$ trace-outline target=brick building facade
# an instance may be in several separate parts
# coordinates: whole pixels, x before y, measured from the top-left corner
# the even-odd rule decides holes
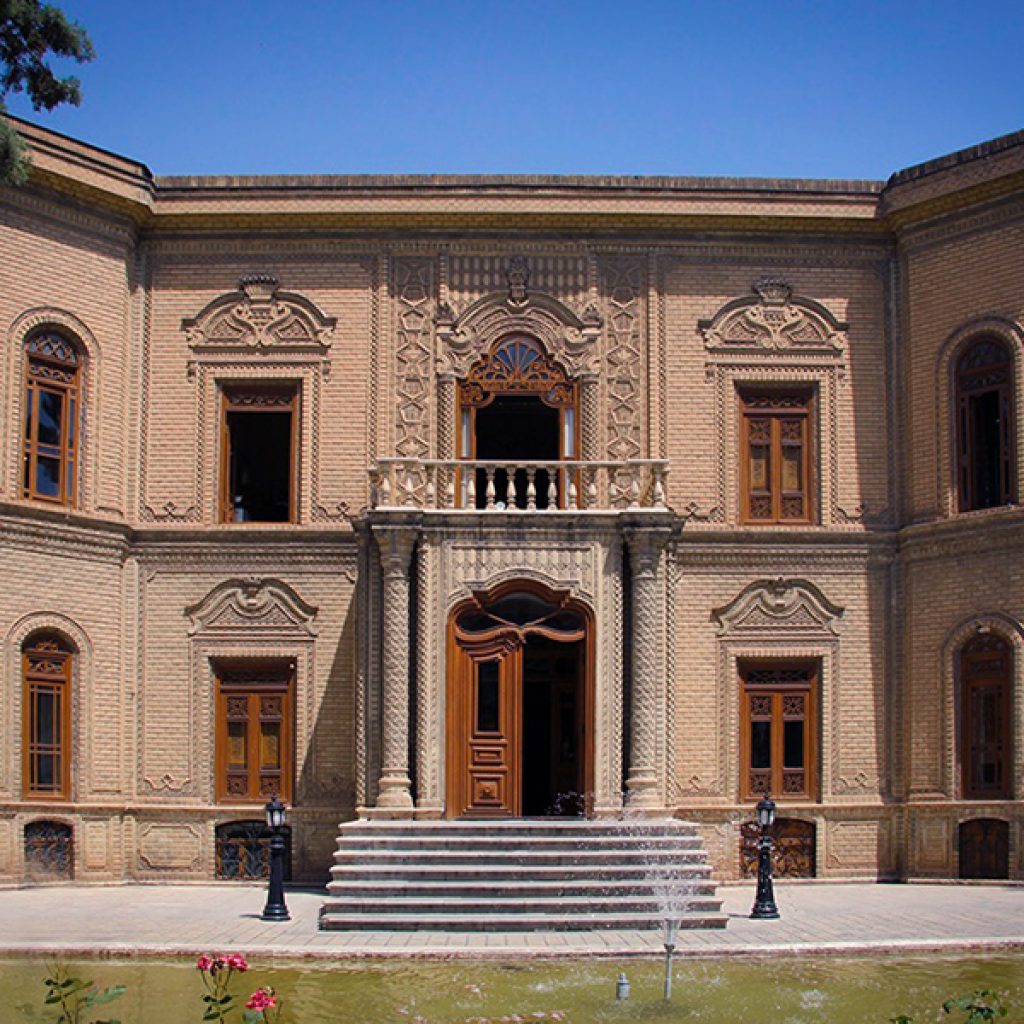
[[[5,584],[0,599],[0,882],[62,872],[83,880],[197,878],[245,874],[249,823],[272,791],[288,798],[294,876],[323,878],[341,819],[566,814],[672,813],[698,822],[719,877],[744,871],[743,825],[766,788],[778,801],[787,871],[824,877],[1024,877],[1024,517],[1018,504],[1024,467],[1024,135],[1010,136],[873,182],[647,178],[153,177],[144,166],[19,121],[34,162],[29,185],[0,193],[0,526]]]

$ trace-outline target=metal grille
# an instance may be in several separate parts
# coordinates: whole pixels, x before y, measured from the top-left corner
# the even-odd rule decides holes
[[[26,875],[33,880],[71,879],[73,875],[73,832],[70,826],[60,822],[44,820],[27,823],[24,832],[24,854]]]
[[[216,877],[220,879],[241,880],[264,880],[269,878],[270,865],[269,834],[264,822],[255,820],[227,823],[216,827]],[[289,880],[291,875],[291,830],[287,826],[283,830],[285,841],[285,880]]]
[[[775,844],[772,857],[772,869],[775,877],[815,877],[815,824],[796,819],[777,818],[770,831]],[[741,824],[740,847],[740,869],[742,877],[753,877],[757,875],[759,826],[755,821]]]

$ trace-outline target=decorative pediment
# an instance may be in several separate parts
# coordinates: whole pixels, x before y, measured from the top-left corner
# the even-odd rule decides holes
[[[717,623],[719,635],[756,634],[766,638],[795,634],[820,633],[839,634],[839,621],[844,611],[829,601],[816,586],[804,580],[779,578],[757,581],[746,588],[730,603],[713,611],[712,616]]]
[[[596,369],[597,343],[604,321],[594,305],[590,304],[579,314],[548,293],[530,291],[528,267],[525,257],[512,257],[507,272],[509,290],[492,292],[478,299],[457,315],[447,302],[440,302],[434,320],[437,335],[440,341],[439,356],[442,370],[464,377],[474,363],[500,340],[512,334],[525,334],[537,338],[549,353],[574,375]]]
[[[326,352],[330,345],[336,320],[325,316],[312,302],[300,295],[278,290],[277,278],[265,275],[254,275],[240,279],[238,290],[213,300],[196,317],[181,321],[188,343],[196,351],[255,350]]]
[[[191,621],[190,635],[201,633],[264,635],[268,634],[277,635],[283,633],[313,635],[312,623],[318,609],[304,602],[288,585],[277,580],[251,577],[247,579],[232,579],[219,584],[198,603],[184,610]]]
[[[794,295],[791,286],[785,281],[775,278],[763,278],[753,283],[753,294],[730,301],[711,319],[698,322],[708,351],[748,352],[767,351],[775,353],[781,351],[825,353],[840,353],[845,345],[846,323],[838,321],[826,307],[814,300]]]

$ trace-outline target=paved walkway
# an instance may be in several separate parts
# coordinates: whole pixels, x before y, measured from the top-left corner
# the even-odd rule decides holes
[[[322,892],[296,889],[286,893],[293,920],[279,924],[260,921],[265,892],[257,885],[174,885],[55,886],[0,890],[0,955],[92,955],[119,956],[194,955],[207,951],[237,951],[267,959],[389,957],[522,957],[650,955],[661,951],[659,934],[620,931],[528,933],[320,932],[316,926]],[[679,956],[762,955],[820,952],[839,953],[886,950],[903,951],[1024,948],[1024,886],[896,885],[782,883],[775,887],[780,920],[753,921],[747,916],[753,901],[753,885],[727,886],[719,889],[729,921],[727,929],[683,931],[678,935]]]

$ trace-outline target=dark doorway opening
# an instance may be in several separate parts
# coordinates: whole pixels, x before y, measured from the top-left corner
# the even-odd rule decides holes
[[[959,828],[959,878],[964,879],[1009,879],[1009,823],[999,819],[978,818],[963,822]]]
[[[582,816],[585,812],[583,758],[584,697],[582,664],[583,658],[583,641],[565,643],[537,635],[528,637],[523,653],[522,776],[522,813],[526,816]]]
[[[292,453],[293,440],[291,411],[240,411],[228,410],[226,416],[229,445],[228,461],[230,520],[237,522],[288,522],[291,517]]]
[[[475,456],[478,461],[508,462],[557,461],[561,457],[559,439],[560,410],[548,405],[536,394],[498,394],[489,404],[477,408],[475,419]],[[506,507],[527,508],[528,475],[525,468],[514,471],[510,489],[509,472],[500,467],[494,474],[495,502]],[[541,509],[549,507],[550,473],[545,469],[538,469],[535,474],[536,506]],[[485,469],[477,469],[476,502],[478,508],[486,507],[487,476]]]

